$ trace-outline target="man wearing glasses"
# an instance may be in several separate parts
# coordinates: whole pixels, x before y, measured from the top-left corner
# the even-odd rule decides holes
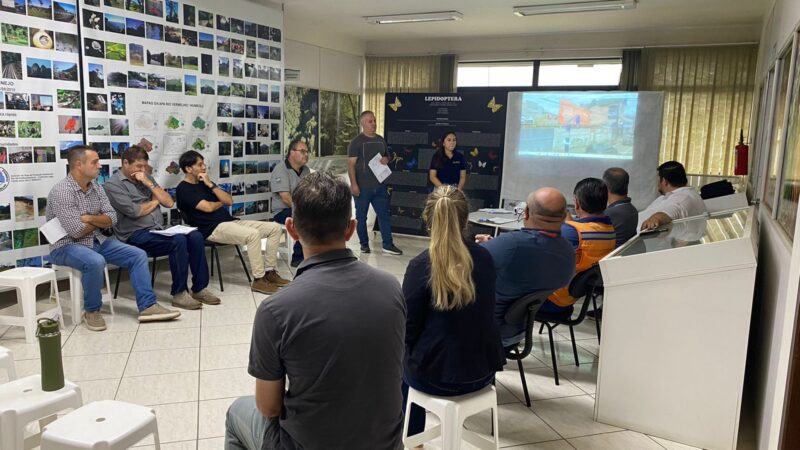
[[[300,139],[295,139],[289,143],[289,150],[283,164],[276,165],[271,174],[272,207],[274,212],[273,220],[281,224],[285,224],[286,219],[292,216],[292,193],[301,179],[310,173],[310,169],[306,165],[309,158],[309,150],[307,144]],[[304,260],[301,242],[295,241],[291,263],[291,267],[296,267]]]

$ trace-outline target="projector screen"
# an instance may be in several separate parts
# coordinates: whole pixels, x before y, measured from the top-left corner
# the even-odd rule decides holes
[[[603,171],[610,167],[620,167],[628,171],[631,178],[629,193],[635,206],[642,210],[656,197],[656,172],[661,134],[663,94],[658,92],[526,92],[522,93],[509,93],[506,123],[505,159],[501,199],[517,201],[525,199],[530,192],[540,187],[552,186],[562,191],[571,204],[574,185],[581,179],[588,177],[601,178]]]

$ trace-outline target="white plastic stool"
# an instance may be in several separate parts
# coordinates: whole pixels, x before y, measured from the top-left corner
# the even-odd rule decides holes
[[[63,266],[52,264],[53,270],[65,272],[68,276],[70,287],[70,298],[72,322],[73,325],[78,325],[82,322],[83,302],[84,294],[81,279],[81,274],[80,270],[67,266]],[[102,302],[109,304],[111,314],[114,315],[113,301],[109,275],[107,265],[104,269],[106,284],[106,294],[102,294]]]
[[[26,425],[32,421],[50,417],[63,410],[79,408],[82,404],[82,399],[80,387],[66,380],[63,388],[57,391],[49,392],[41,391],[41,375],[33,375],[0,385],[0,450],[16,450],[30,447],[24,438],[24,430]],[[39,435],[30,438],[27,440],[35,440]]]
[[[282,230],[284,234],[284,241],[285,245],[279,248],[279,254],[285,255],[287,264],[290,264],[293,253],[293,249],[295,241],[291,236],[285,226],[286,225],[281,225]],[[262,239],[262,251],[266,250],[267,243],[267,239]]]
[[[50,318],[57,317],[63,327],[63,315],[59,299],[55,272],[50,268],[22,267],[0,272],[0,286],[13,287],[17,289],[17,299],[21,307],[22,317],[16,316],[6,316],[0,315],[0,325],[22,326],[25,330],[26,343],[34,343],[37,319],[45,317]],[[36,286],[47,282],[51,283],[51,298],[55,297],[56,306],[44,312],[37,314],[36,309]]]
[[[7,373],[8,379],[10,382],[16,379],[15,363],[12,351],[4,347],[0,346],[0,369],[5,369]]]
[[[498,417],[496,389],[492,384],[479,391],[461,396],[449,397],[439,397],[426,394],[409,387],[409,391],[403,430],[403,443],[406,448],[412,448],[442,436],[442,450],[460,450],[462,439],[478,448],[486,450],[497,450],[499,445],[498,432]],[[439,417],[441,424],[412,436],[407,436],[408,431],[410,410],[413,403],[435,414]],[[487,409],[491,409],[493,424],[493,441],[488,440],[474,432],[463,428],[463,423],[467,418]]]
[[[41,443],[41,450],[93,449],[128,449],[149,435],[153,435],[156,449],[160,449],[160,443],[156,416],[152,409],[138,405],[112,400],[105,400],[91,403],[77,409],[46,426],[42,434]]]

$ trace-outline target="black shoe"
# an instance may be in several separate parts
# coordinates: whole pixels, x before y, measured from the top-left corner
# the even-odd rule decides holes
[[[360,247],[360,250],[362,254],[366,254],[371,253],[371,251],[369,246],[367,243],[366,245],[362,244]]]
[[[602,307],[601,307],[596,310],[587,311],[586,315],[589,317],[594,318],[598,320],[602,320]]]
[[[394,245],[392,244],[393,245],[383,247],[382,250],[385,253],[395,255],[401,255],[403,254],[402,250],[401,250]]]

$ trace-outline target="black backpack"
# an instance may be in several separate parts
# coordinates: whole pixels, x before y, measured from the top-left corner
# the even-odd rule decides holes
[[[735,191],[731,182],[727,180],[721,180],[716,182],[710,183],[701,187],[700,191],[700,195],[703,200],[708,199],[734,194]]]

